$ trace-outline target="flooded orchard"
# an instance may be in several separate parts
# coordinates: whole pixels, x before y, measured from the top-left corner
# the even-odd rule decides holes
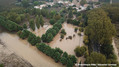
[[[55,61],[49,57],[39,51],[38,51],[36,47],[32,46],[25,40],[21,40],[17,35],[13,34],[5,33],[1,33],[0,36],[0,40],[1,38],[2,42],[4,42],[6,47],[14,52],[19,56],[25,60],[29,62],[35,67],[40,67],[38,66],[43,67],[63,67],[61,64],[55,63]]]
[[[47,56],[38,50],[37,49],[35,46],[30,46],[32,45],[28,43],[27,40],[23,40],[19,38],[16,34],[12,34],[4,32],[5,33],[1,33],[0,36],[0,40],[1,38],[2,42],[4,42],[6,47],[12,51],[25,60],[29,62],[35,67],[40,67],[38,66],[43,67],[63,67],[63,65],[59,63],[55,63],[55,61],[51,58]],[[57,34],[54,38],[52,42],[48,44],[53,48],[58,47],[62,49],[64,51],[68,52],[70,54],[75,55],[74,50],[77,47],[75,46],[80,46],[78,45],[82,46],[83,44],[83,36],[84,35],[80,36],[76,33],[74,32],[74,28],[77,27],[70,24],[64,23],[63,25],[63,29],[65,29],[66,33],[67,33],[62,41],[60,41],[60,33]],[[27,30],[29,30],[38,36],[40,36],[41,38],[42,34],[43,34],[50,28],[53,26],[49,25],[45,25],[44,27],[40,27],[40,29],[35,29],[37,30],[33,31],[29,29]],[[67,36],[72,36],[72,38],[73,39],[67,39],[66,41],[66,37],[69,37]],[[73,36],[74,34],[75,36],[74,38]]]
[[[82,32],[82,36],[80,36],[75,32],[74,31],[74,30],[76,26],[74,26],[70,24],[65,23],[64,22],[63,27],[62,29],[66,29],[65,30],[67,34],[64,36],[64,40],[63,38],[61,42],[60,39],[60,34],[57,34],[51,43],[49,43],[51,47],[56,48],[54,47],[58,47],[62,49],[62,50],[67,52],[72,55],[75,55],[74,50],[77,46],[82,46],[83,44],[83,34]],[[65,39],[69,36],[72,36],[72,38],[73,39]],[[76,36],[74,37],[73,37],[74,34]]]

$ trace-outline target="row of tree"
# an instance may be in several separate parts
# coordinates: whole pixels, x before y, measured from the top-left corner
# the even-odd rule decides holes
[[[39,29],[41,25],[43,28],[44,22],[42,15],[40,15],[40,19],[38,15],[37,14],[35,21],[32,19],[29,21],[29,25],[32,30],[34,31],[35,29],[35,24],[38,29]]]
[[[37,36],[31,32],[25,29],[26,30],[19,31],[18,34],[20,38],[24,39],[29,38],[27,39],[30,44],[34,46],[35,44],[36,46],[36,44],[41,42],[41,38],[38,36]]]
[[[62,27],[62,23],[64,22],[64,18],[62,18],[56,22],[53,26],[53,27],[47,30],[45,34],[43,34],[41,38],[42,38],[43,42],[48,42],[48,43],[52,41],[54,39],[52,38],[56,36],[56,35]]]
[[[16,32],[23,29],[22,28],[22,27],[17,24],[14,22],[9,20],[2,16],[0,16],[0,25],[1,25],[7,29],[9,31]]]
[[[48,56],[49,56],[55,60],[55,62],[60,62],[64,65],[67,65],[67,67],[73,67],[73,66],[77,61],[76,57],[73,55],[68,55],[67,52],[63,52],[60,48],[54,48],[56,49],[49,47],[51,46],[44,44],[46,43],[41,43],[36,45],[37,48]]]

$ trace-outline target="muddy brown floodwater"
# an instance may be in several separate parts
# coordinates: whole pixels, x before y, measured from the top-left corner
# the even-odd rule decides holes
[[[0,34],[0,38],[2,41],[3,42],[4,42],[6,47],[10,50],[14,52],[19,56],[30,63],[35,67],[63,67],[62,64],[58,63],[55,63],[55,61],[49,57],[37,50],[38,49],[34,46],[32,46],[25,40],[21,40],[17,35],[13,34],[5,33],[6,32]]]
[[[41,37],[44,33],[45,35],[45,33],[48,29],[52,27],[52,25],[44,25],[44,26],[39,28],[39,30],[35,25],[35,31],[34,31],[29,28],[28,30],[35,34],[36,36],[40,36]]]
[[[72,55],[75,55],[74,50],[77,46],[82,46],[83,44],[83,34],[82,32],[82,36],[80,36],[76,33],[74,31],[74,30],[76,26],[70,25],[72,24],[63,23],[63,29],[65,29],[66,33],[67,33],[64,38],[64,40],[63,38],[61,42],[60,39],[60,34],[57,34],[51,43],[49,43],[52,48],[58,47],[62,49],[62,50],[67,52],[68,53]],[[72,39],[73,40],[67,39],[66,41],[66,37],[69,37],[67,36],[72,36]],[[73,37],[73,36],[75,33],[75,37]]]

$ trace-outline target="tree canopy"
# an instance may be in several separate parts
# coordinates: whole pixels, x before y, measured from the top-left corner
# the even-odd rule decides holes
[[[85,34],[88,35],[89,39],[93,45],[94,44],[96,45],[111,44],[112,42],[112,38],[116,33],[115,28],[111,23],[111,21],[109,17],[108,17],[106,12],[102,9],[98,8],[99,9],[94,9],[89,11],[88,16],[88,25],[85,30]]]

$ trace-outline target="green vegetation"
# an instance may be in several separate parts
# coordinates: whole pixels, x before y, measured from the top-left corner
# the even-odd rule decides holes
[[[86,58],[86,59],[85,63],[90,64],[95,63],[93,64],[98,64],[96,63],[101,64],[107,63],[106,62],[106,57],[102,54],[96,52],[92,52],[90,56]]]
[[[78,28],[77,27],[73,30],[76,32],[77,32]]]
[[[23,7],[28,7],[29,5],[29,0],[22,0],[22,3]]]
[[[97,48],[101,47],[99,45],[111,44],[112,42],[112,38],[115,34],[116,32],[114,27],[111,23],[111,19],[110,21],[109,16],[108,18],[106,12],[104,12],[104,10],[97,8],[99,9],[94,9],[89,12],[88,15],[88,25],[85,30],[85,33],[88,37],[91,43],[92,44],[99,47]],[[99,49],[98,51],[100,51]]]
[[[35,28],[35,24],[33,19],[32,18],[29,22],[30,27],[34,32]]]
[[[27,25],[25,24],[23,24],[23,28],[26,29],[27,29]]]
[[[85,34],[86,36],[84,38],[84,42],[87,46],[88,44],[89,52],[90,53],[92,54],[88,57],[87,55],[86,62],[87,63],[104,63],[102,64],[107,63],[117,63],[116,59],[118,58],[116,56],[113,52],[113,46],[111,45],[112,43],[112,39],[114,35],[115,37],[116,32],[114,27],[111,23],[111,21],[107,14],[103,9],[99,8],[91,10],[88,12],[88,23],[86,28],[85,29]],[[102,52],[100,53],[92,52],[93,49],[93,51]]]
[[[14,22],[9,20],[4,17],[0,16],[0,25],[1,25],[9,31],[14,32],[18,32],[16,31],[22,30],[22,27],[17,24]]]
[[[4,67],[4,65],[2,64],[0,64],[0,67]]]
[[[36,46],[36,44],[41,42],[41,38],[38,36],[39,37],[35,37],[37,36],[32,33],[29,33],[28,40],[28,42],[34,46],[35,44]]]
[[[61,35],[62,34],[66,35],[65,29],[62,29],[61,31]]]
[[[77,61],[76,57],[72,55],[68,55],[65,51],[63,54],[63,51],[59,48],[54,48],[56,49],[49,47],[51,46],[44,44],[46,43],[39,43],[41,44],[37,43],[36,47],[41,51],[55,60],[55,62],[60,62],[64,65],[67,65],[67,67],[70,67],[68,66],[72,67]]]
[[[52,25],[55,24],[56,20],[54,19],[50,19],[49,23]]]
[[[36,25],[39,30],[40,27],[40,20],[38,14],[36,17]]]
[[[67,19],[67,23],[74,24],[72,25],[77,25],[77,27],[80,23],[80,21],[75,20],[77,19],[71,20],[73,19]]]
[[[26,30],[20,31],[19,31],[16,33],[20,36],[19,37],[23,39],[28,38],[28,37],[30,33],[29,31],[25,29]]]
[[[78,57],[82,56],[86,53],[87,49],[87,47],[85,46],[79,47],[81,46],[77,46],[74,51],[75,51],[76,56]]]
[[[70,10],[68,16],[68,18],[73,18],[73,15],[72,10]]]
[[[83,26],[82,28],[81,26],[79,29],[80,32],[83,32],[84,30]]]
[[[44,22],[43,17],[44,16],[40,15],[40,24],[43,28]]]
[[[44,42],[48,42],[48,43],[52,41],[54,36],[56,36],[56,35],[62,27],[62,25],[60,25],[64,22],[64,18],[62,18],[56,22],[53,26],[53,27],[47,30],[45,34],[43,34],[41,38],[43,41]]]
[[[119,12],[119,4],[117,3],[118,4],[114,4],[110,5],[110,4],[102,6],[102,10],[103,9],[107,12],[109,17],[111,18],[113,24],[114,23],[116,22],[119,21],[118,17],[119,18],[118,10]]]
[[[84,41],[83,41],[85,45],[88,45],[89,43],[88,36],[85,35],[84,37]]]

